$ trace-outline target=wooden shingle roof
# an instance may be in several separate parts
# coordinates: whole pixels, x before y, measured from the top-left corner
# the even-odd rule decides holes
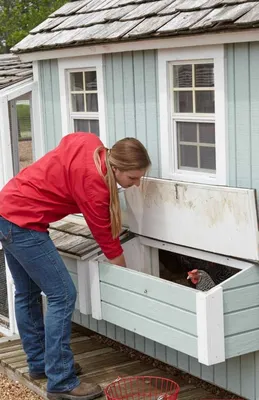
[[[0,90],[4,88],[8,87],[25,79],[32,77],[33,74],[32,69],[32,64],[28,62],[22,62],[18,57],[13,55],[8,54],[6,55],[0,55]]]
[[[189,34],[237,30],[259,26],[259,0],[146,0],[80,0],[67,3],[52,14],[41,24],[32,30],[29,35],[13,47],[12,52],[26,52],[51,49],[90,44],[132,40]]]

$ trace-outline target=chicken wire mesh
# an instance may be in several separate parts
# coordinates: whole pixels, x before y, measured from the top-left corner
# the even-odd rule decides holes
[[[177,400],[179,391],[180,389],[178,384],[170,379],[158,377],[150,376],[138,376],[136,377],[130,377],[120,378],[120,377],[110,384],[104,389],[105,395],[107,400]]]
[[[4,254],[3,250],[0,250],[0,317],[1,315],[7,318],[9,317],[8,307],[7,290],[6,271]]]

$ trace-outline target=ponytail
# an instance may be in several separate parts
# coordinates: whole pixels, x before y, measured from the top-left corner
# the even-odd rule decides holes
[[[94,161],[97,169],[99,173],[105,181],[108,187],[110,194],[110,201],[109,208],[111,225],[111,229],[113,238],[117,238],[120,233],[122,228],[121,213],[120,203],[119,198],[117,185],[115,177],[113,172],[112,167],[109,161],[109,150],[104,147],[105,146],[100,146],[95,150],[94,155]],[[107,173],[105,177],[103,173],[101,166],[100,151],[106,150],[105,161],[107,168]]]

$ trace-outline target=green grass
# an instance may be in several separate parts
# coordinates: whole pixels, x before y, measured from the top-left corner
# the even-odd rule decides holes
[[[31,137],[31,131],[30,112],[30,105],[24,104],[18,104],[17,106],[17,110],[18,124],[20,133],[19,135],[19,139],[26,137],[26,138]]]

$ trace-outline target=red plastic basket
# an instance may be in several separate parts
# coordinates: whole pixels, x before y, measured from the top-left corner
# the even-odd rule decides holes
[[[180,388],[178,384],[170,379],[153,376],[136,376],[132,377],[119,378],[120,377],[107,386],[104,390],[105,395],[107,400],[177,400]]]

